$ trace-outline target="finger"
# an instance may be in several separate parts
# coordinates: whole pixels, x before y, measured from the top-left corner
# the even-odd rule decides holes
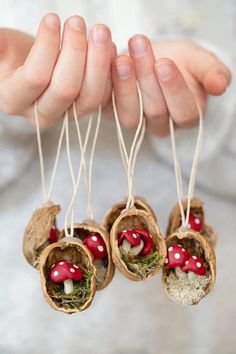
[[[120,121],[122,125],[128,128],[133,128],[138,125],[139,117],[139,109],[137,87],[135,73],[132,58],[126,55],[122,55],[117,57],[112,63],[112,79],[115,96],[116,105]]]
[[[48,121],[48,124],[52,124],[61,118],[65,111],[70,107],[72,103],[78,95],[82,85],[85,67],[87,50],[86,27],[83,18],[78,16],[74,16],[65,21],[61,52],[55,67],[50,85],[40,98],[38,102],[38,108],[40,113],[41,119]]]
[[[154,70],[155,57],[152,49],[151,44],[148,38],[142,35],[136,35],[130,39],[129,44],[129,51],[134,63],[135,70],[137,79],[141,88],[144,108],[144,113],[148,121],[148,125],[151,130],[155,129],[161,133],[168,127],[168,110],[159,84]]]
[[[112,49],[111,35],[110,31],[108,27],[104,25],[96,25],[94,27],[89,35],[88,44],[88,49],[86,66],[84,78],[81,90],[79,95],[76,101],[76,105],[77,109],[79,115],[84,115],[97,109],[102,102],[104,95],[109,74],[111,61],[111,47]]]
[[[170,115],[177,126],[182,127],[191,127],[197,124],[198,120],[198,112],[196,102],[193,96],[186,83],[182,74],[174,62],[169,59],[163,58],[158,60],[155,64],[155,68],[158,79],[167,104]]]
[[[112,73],[111,75],[112,67],[112,62],[117,56],[117,49],[115,43],[112,42],[111,52],[111,56],[110,69],[108,75],[107,81],[103,98],[102,102],[102,106],[105,107],[106,107],[109,102],[111,102],[112,84]]]
[[[223,93],[227,88],[231,81],[231,73],[227,66],[220,61],[214,54],[201,47],[196,47],[195,52],[196,50],[195,56],[194,54],[189,62],[189,69],[192,75],[203,85],[207,92],[213,95],[219,95]]]
[[[17,114],[33,103],[46,88],[50,82],[52,74],[58,55],[60,43],[60,21],[57,15],[53,14],[48,14],[41,21],[35,42],[23,66],[19,67],[18,69],[2,82],[0,89],[0,95],[1,99],[6,105],[6,111],[10,114]]]

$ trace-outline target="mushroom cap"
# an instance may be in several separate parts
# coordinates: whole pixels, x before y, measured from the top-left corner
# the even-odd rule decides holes
[[[172,269],[178,266],[180,267],[184,266],[186,261],[191,257],[187,250],[181,245],[179,244],[175,244],[171,246],[170,246],[167,251],[167,256],[165,260],[165,264],[167,269]]]
[[[153,240],[152,236],[147,230],[139,229],[134,229],[133,231],[137,234],[138,234],[141,239],[143,240],[144,244],[144,246],[140,254],[140,256],[145,256],[152,252],[153,250]]]
[[[102,259],[108,257],[107,248],[105,243],[102,237],[97,233],[94,232],[90,234],[83,240],[83,243],[91,252],[95,260],[96,259]]]
[[[139,235],[139,234],[134,231],[136,230],[123,230],[123,231],[119,233],[118,238],[118,245],[119,247],[122,243],[124,239],[128,239],[126,240],[133,246],[139,246],[141,242]]]
[[[186,272],[187,271],[191,271],[198,275],[206,275],[206,269],[203,262],[201,258],[195,256],[191,256],[188,260],[185,261],[185,265],[182,267],[182,271]]]
[[[69,261],[63,260],[59,261],[52,265],[52,266],[49,272],[49,278],[52,282],[59,283],[64,281],[68,279],[73,279],[71,280],[77,281],[81,280],[83,276],[83,271],[76,265]]]
[[[58,233],[56,227],[53,225],[51,228],[49,235],[49,241],[50,243],[54,243],[57,242],[58,238]]]
[[[203,227],[203,219],[199,217],[200,216],[194,213],[190,213],[189,218],[189,222],[188,226],[193,230],[200,233],[201,231],[202,233]]]

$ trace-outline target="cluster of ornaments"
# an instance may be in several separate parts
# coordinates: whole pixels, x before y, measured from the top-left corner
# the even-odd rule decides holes
[[[215,283],[216,267],[214,247],[216,240],[215,233],[211,227],[205,224],[203,204],[199,199],[192,199],[188,230],[180,230],[181,218],[178,206],[174,208],[170,216],[166,239],[161,235],[155,214],[150,206],[141,198],[137,197],[133,208],[125,210],[126,201],[115,205],[106,213],[102,226],[93,222],[89,222],[73,225],[73,237],[66,237],[66,230],[58,231],[56,224],[56,217],[60,210],[60,206],[51,204],[38,209],[34,213],[25,231],[23,247],[24,254],[28,262],[40,272],[43,293],[47,301],[55,309],[67,313],[75,313],[84,310],[91,304],[96,292],[108,286],[114,275],[115,268],[119,269],[127,278],[136,281],[145,280],[162,271],[162,282],[167,295],[173,300],[182,304],[197,304],[211,289]],[[188,205],[184,202],[185,211]]]

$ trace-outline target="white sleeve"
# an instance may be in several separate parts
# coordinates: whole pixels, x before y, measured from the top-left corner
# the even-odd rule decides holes
[[[233,166],[236,166],[236,127],[235,123],[236,113],[236,83],[234,78],[226,93],[220,97],[210,97],[208,101],[208,106],[204,121],[204,125],[203,142],[197,176],[197,185],[206,188],[210,191],[221,195],[228,196],[236,195],[236,174],[231,172],[236,170]],[[198,127],[192,129],[177,129],[175,133],[176,135],[177,154],[181,165],[184,178],[188,179],[196,145]],[[169,137],[164,139],[155,138],[150,136],[151,143],[158,158],[162,161],[172,166],[173,162],[171,144]],[[225,63],[229,66],[233,74],[234,68],[231,58],[213,46],[202,43],[200,44],[213,52]]]

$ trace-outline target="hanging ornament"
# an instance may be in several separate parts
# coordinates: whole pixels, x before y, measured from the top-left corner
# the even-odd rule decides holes
[[[40,164],[42,189],[44,200],[44,202],[42,206],[35,210],[25,230],[23,240],[23,252],[26,259],[33,267],[37,268],[38,266],[39,257],[44,248],[51,243],[56,242],[60,237],[60,233],[56,226],[56,215],[61,211],[60,205],[56,205],[52,203],[51,198],[55,180],[56,174],[65,128],[65,119],[63,123],[58,143],[55,161],[49,187],[49,192],[46,194],[44,160],[43,155],[39,122],[37,102],[35,102],[34,109],[38,147]]]
[[[93,258],[81,241],[73,237],[65,237],[56,242],[46,247],[41,254],[39,264],[39,269],[43,293],[45,298],[51,307],[59,311],[70,314],[85,310],[91,303],[95,294],[96,288],[96,269],[93,263]]]
[[[191,201],[189,219],[189,228],[203,235],[204,238],[214,247],[215,247],[217,240],[217,235],[213,228],[209,225],[205,223],[205,213],[203,208],[204,204],[201,200],[196,198],[192,198]],[[180,209],[178,203],[173,209],[171,213],[169,218],[169,222],[167,230],[167,235],[169,235],[173,232],[180,227],[182,222]],[[187,209],[187,199],[182,200],[185,216]]]
[[[172,145],[177,188],[178,206],[175,206],[170,215],[166,241],[167,253],[165,260],[163,269],[162,282],[167,295],[173,300],[184,305],[195,305],[208,294],[214,285],[216,277],[216,259],[213,247],[216,240],[215,234],[212,228],[205,224],[205,217],[203,208],[203,204],[199,199],[193,198],[197,168],[202,140],[203,126],[202,112],[198,105],[199,115],[199,130],[196,148],[189,183],[187,199],[183,198],[181,169],[177,159],[173,121],[170,117],[170,132]]]
[[[104,220],[104,226],[110,233],[110,239],[112,251],[112,258],[117,268],[128,278],[136,281],[148,279],[159,271],[163,264],[166,252],[165,242],[161,234],[157,224],[155,215],[151,207],[140,197],[134,197],[133,178],[135,165],[137,157],[145,132],[145,121],[143,115],[143,109],[141,93],[138,86],[138,91],[140,106],[140,117],[139,122],[129,154],[127,153],[120,124],[116,107],[114,91],[112,95],[114,114],[117,127],[118,139],[121,156],[125,170],[127,174],[128,188],[128,197],[126,201],[115,205],[106,213]]]

